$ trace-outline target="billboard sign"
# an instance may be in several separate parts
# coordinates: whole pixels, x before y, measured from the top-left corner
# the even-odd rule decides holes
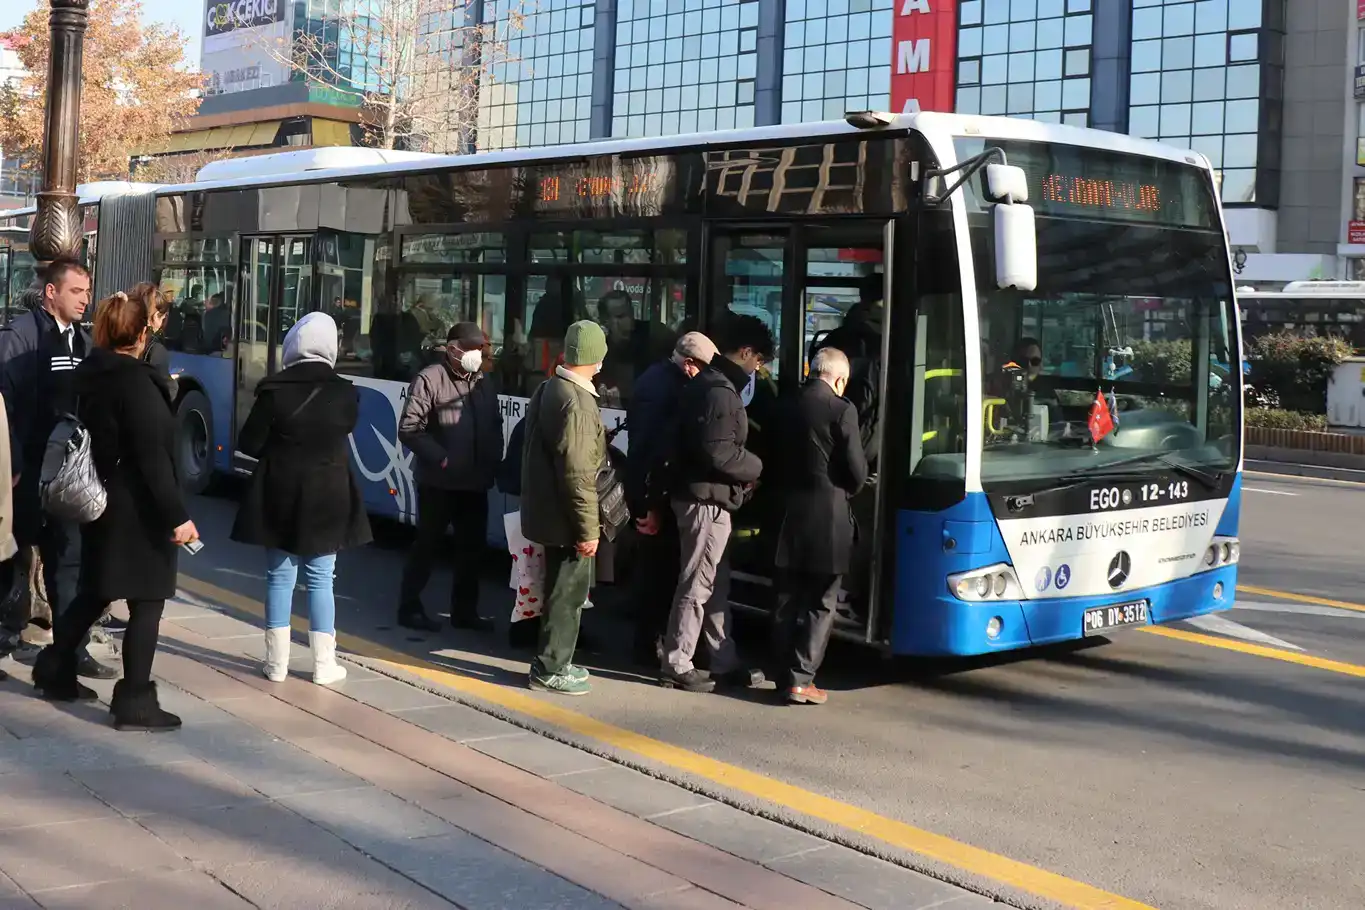
[[[893,111],[907,113],[923,110],[951,112],[955,106],[955,84],[958,0],[894,0],[892,48],[891,101]]]
[[[281,22],[205,37],[202,46],[200,65],[206,80],[206,92],[211,95],[227,94],[278,85],[288,80],[289,74],[282,48],[286,48],[287,23]]]
[[[1354,94],[1355,98],[1360,99],[1365,98],[1365,65],[1357,65],[1354,69]]]
[[[239,29],[250,28],[282,22],[284,18],[286,5],[284,0],[208,0],[206,11],[204,36],[209,37],[225,34]]]

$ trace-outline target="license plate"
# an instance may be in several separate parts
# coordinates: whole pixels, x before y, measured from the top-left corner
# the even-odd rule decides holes
[[[1138,625],[1146,625],[1148,621],[1148,605],[1146,601],[1135,602],[1089,609],[1085,611],[1083,618],[1083,636],[1102,634],[1115,629]]]

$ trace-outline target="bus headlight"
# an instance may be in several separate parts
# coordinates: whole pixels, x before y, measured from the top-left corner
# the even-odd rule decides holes
[[[1204,557],[1204,565],[1206,569],[1220,568],[1238,563],[1240,556],[1240,543],[1238,539],[1233,537],[1215,537],[1206,551]]]
[[[1022,591],[1013,568],[1002,563],[988,567],[948,576],[948,588],[951,594],[960,600],[968,602],[978,602],[998,600],[1017,600],[1022,598]]]

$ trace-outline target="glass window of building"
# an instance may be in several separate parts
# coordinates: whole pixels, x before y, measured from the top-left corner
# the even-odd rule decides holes
[[[786,0],[783,47],[782,122],[791,123],[841,119],[848,110],[889,110],[892,51],[893,0]]]
[[[755,80],[757,73],[757,32],[759,8],[758,0],[618,0],[613,106],[612,136],[642,137],[749,127],[754,125]]]
[[[1261,3],[1250,0],[1134,0],[1129,132],[1204,153],[1220,173],[1222,200],[1226,203],[1256,203],[1261,74]]]
[[[961,113],[1023,117],[1045,122],[1084,126],[1089,124],[1093,38],[1092,0],[965,0],[961,3],[958,51],[957,111]]]
[[[485,4],[486,29],[499,52],[480,88],[478,142],[481,151],[580,142],[589,139],[593,63],[595,4],[590,0],[541,0],[530,5],[519,0],[491,0]]]

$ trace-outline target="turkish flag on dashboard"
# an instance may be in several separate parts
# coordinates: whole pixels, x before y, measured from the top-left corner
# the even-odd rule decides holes
[[[1111,433],[1116,426],[1106,398],[1101,392],[1097,392],[1096,397],[1089,414],[1088,427],[1093,441],[1098,442]]]

